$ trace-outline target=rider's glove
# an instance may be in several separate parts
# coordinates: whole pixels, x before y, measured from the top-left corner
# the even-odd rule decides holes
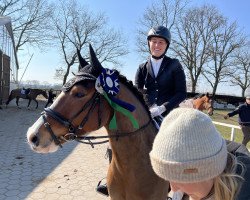
[[[166,109],[164,105],[159,106],[151,107],[150,110],[151,115],[153,118],[160,115],[164,112],[166,111]]]

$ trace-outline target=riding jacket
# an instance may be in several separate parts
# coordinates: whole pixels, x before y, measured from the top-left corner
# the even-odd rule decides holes
[[[152,68],[152,64],[150,58],[144,63],[140,65],[136,73],[135,80],[135,85],[140,91],[144,91],[144,97],[149,107],[153,106],[155,104],[158,106],[165,105],[166,110],[163,114],[163,116],[167,115],[171,110],[179,105],[185,99],[187,94],[186,85],[186,81],[184,71],[180,63],[177,59],[173,59],[166,56],[164,56],[163,60],[160,67],[159,71],[156,77],[155,76]]]

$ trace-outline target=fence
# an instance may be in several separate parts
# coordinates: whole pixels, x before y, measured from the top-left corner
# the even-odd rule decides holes
[[[233,125],[219,122],[213,121],[214,124],[224,126],[232,128],[231,129],[231,135],[230,140],[233,141],[234,141],[235,129],[240,129],[240,126]]]

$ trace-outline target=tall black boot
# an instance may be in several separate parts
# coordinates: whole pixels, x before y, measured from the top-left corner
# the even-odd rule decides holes
[[[101,184],[101,183],[102,179],[101,182],[100,180],[96,188],[96,191],[100,193],[101,194],[106,195],[104,196],[109,196],[107,185],[105,182],[105,184]],[[112,157],[112,149],[108,147],[106,151],[106,155],[104,156],[108,157],[109,161],[109,163],[111,163]]]
[[[109,161],[110,164],[112,160],[112,149],[108,147],[106,151],[106,157],[108,157]]]

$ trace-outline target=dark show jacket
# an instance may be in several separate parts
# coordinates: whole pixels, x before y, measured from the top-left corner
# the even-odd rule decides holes
[[[145,99],[149,107],[155,104],[159,105],[157,106],[164,105],[166,108],[166,112],[162,114],[165,115],[164,116],[170,112],[173,108],[177,107],[185,99],[187,94],[185,74],[183,69],[180,63],[177,59],[173,59],[166,56],[164,56],[158,73],[156,78],[154,75],[151,62],[149,57],[146,63],[141,64],[138,69],[136,73],[135,80],[135,84],[138,89],[142,91],[146,87],[145,95]]]

